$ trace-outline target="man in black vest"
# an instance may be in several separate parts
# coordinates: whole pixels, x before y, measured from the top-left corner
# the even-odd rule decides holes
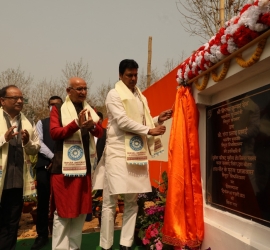
[[[37,216],[37,220],[36,229],[38,236],[35,241],[30,250],[38,250],[48,243],[48,226],[49,222],[48,215],[49,209],[50,187],[50,169],[52,164],[51,161],[54,155],[53,152],[54,142],[51,138],[50,133],[50,118],[48,117],[38,121],[36,127],[39,135],[41,147],[38,156],[38,160],[36,164],[36,169],[37,191],[38,195]],[[48,102],[48,107],[51,109],[56,104],[61,104],[63,103],[62,99],[58,96],[51,96]]]
[[[103,128],[103,133],[102,137],[97,139],[96,147],[97,151],[97,163],[99,162],[101,158],[105,147],[106,141],[106,129]],[[97,114],[100,118],[99,123],[102,128],[103,117],[103,114],[102,113],[98,111]]]
[[[102,127],[103,118],[103,114],[101,112],[97,111],[97,115],[101,118],[100,119],[98,122],[102,128],[103,129],[103,133],[102,137],[98,138],[97,139],[96,143],[97,159],[97,164],[98,164],[101,158],[105,147],[107,134],[107,130],[106,129]],[[96,198],[102,196],[103,191],[104,190],[100,189],[95,193],[94,198]],[[96,208],[96,206],[93,206],[93,213],[95,212]]]

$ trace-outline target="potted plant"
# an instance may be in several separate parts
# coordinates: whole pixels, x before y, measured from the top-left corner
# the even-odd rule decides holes
[[[96,204],[95,209],[95,210],[94,214],[97,219],[98,217],[99,225],[101,225],[102,210],[102,206],[103,198],[104,197],[100,196],[94,199]],[[119,209],[117,205],[115,213],[115,219],[114,217],[115,221],[118,213],[119,213]]]
[[[94,199],[93,199],[95,203],[95,210],[94,215],[97,219],[98,217],[99,224],[101,224],[101,218],[102,204],[103,198],[104,197],[100,196],[98,197]]]
[[[123,213],[124,209],[124,199],[123,195],[119,194],[118,197],[118,202],[119,212],[122,213]]]
[[[137,202],[138,206],[138,210],[136,222],[134,236],[134,240],[136,243],[136,245],[141,246],[143,245],[141,238],[139,236],[139,232],[143,225],[142,226],[142,221],[139,219],[145,214],[144,212],[145,204],[146,204],[153,201],[157,199],[158,191],[157,193],[157,188],[156,188],[152,186],[152,192],[144,193],[139,194],[138,197]]]
[[[154,250],[164,249],[164,245],[161,240],[162,236],[161,230],[163,225],[165,206],[165,202],[166,201],[162,200],[161,201],[157,201],[155,202],[151,201],[145,202],[144,209],[144,213],[138,217],[138,221],[141,226],[139,232],[138,236],[141,238],[143,245],[145,245],[149,247]]]
[[[36,226],[37,218],[37,208],[34,209],[33,208],[31,212],[30,210],[31,217],[32,215],[33,222]]]
[[[24,198],[23,206],[22,211],[24,213],[30,213],[36,205],[37,200],[35,199],[37,198],[31,197],[26,197],[28,198]]]
[[[158,184],[158,188],[153,188],[151,193],[143,194],[139,195],[138,200],[139,209],[136,223],[136,227],[139,227],[139,231],[138,236],[142,240],[142,244],[146,246],[149,249],[154,250],[169,249],[173,249],[173,247],[165,244],[162,241],[162,229],[164,220],[164,216],[168,183],[167,173],[164,171],[162,174],[162,182]]]

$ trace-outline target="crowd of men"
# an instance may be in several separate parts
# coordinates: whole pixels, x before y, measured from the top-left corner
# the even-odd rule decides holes
[[[87,214],[92,213],[92,189],[103,189],[103,201],[100,240],[100,245],[104,250],[113,248],[113,224],[117,198],[119,194],[123,194],[125,207],[120,240],[120,250],[130,250],[133,242],[135,223],[138,209],[137,202],[138,193],[151,192],[151,187],[148,169],[147,151],[152,155],[158,154],[163,150],[159,135],[165,134],[166,128],[162,123],[172,117],[172,110],[167,110],[161,113],[158,117],[152,118],[148,107],[147,100],[136,86],[138,74],[138,65],[134,60],[126,59],[120,62],[119,69],[119,80],[108,94],[105,103],[108,115],[108,127],[104,129],[101,122],[104,117],[100,112],[96,112],[85,100],[88,92],[87,84],[84,79],[77,77],[70,78],[66,89],[67,95],[64,101],[58,96],[52,96],[47,103],[51,116],[39,121],[35,124],[21,113],[24,102],[23,94],[19,88],[14,85],[8,85],[0,90],[1,109],[0,114],[0,250],[14,250],[16,246],[17,234],[23,203],[23,197],[35,196],[37,191],[37,223],[36,228],[38,236],[30,250],[42,249],[48,242],[48,219],[53,217],[52,246],[53,250],[81,249],[82,230]],[[37,183],[36,188],[31,163],[31,156],[39,155],[35,166]]]

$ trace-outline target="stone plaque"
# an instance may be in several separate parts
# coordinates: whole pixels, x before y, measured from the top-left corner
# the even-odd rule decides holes
[[[270,227],[270,84],[207,108],[206,122],[207,126],[207,135],[206,139],[207,155],[206,181],[207,189],[206,200],[207,204],[222,210],[230,212]]]

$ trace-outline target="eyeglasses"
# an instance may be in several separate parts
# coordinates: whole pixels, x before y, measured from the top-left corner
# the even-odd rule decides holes
[[[2,98],[10,99],[14,101],[15,102],[16,102],[20,99],[23,103],[26,99],[22,96],[5,96]]]
[[[75,90],[79,92],[82,92],[83,90],[86,91],[88,90],[88,87],[76,87],[78,88],[69,87],[69,89],[71,89]]]

